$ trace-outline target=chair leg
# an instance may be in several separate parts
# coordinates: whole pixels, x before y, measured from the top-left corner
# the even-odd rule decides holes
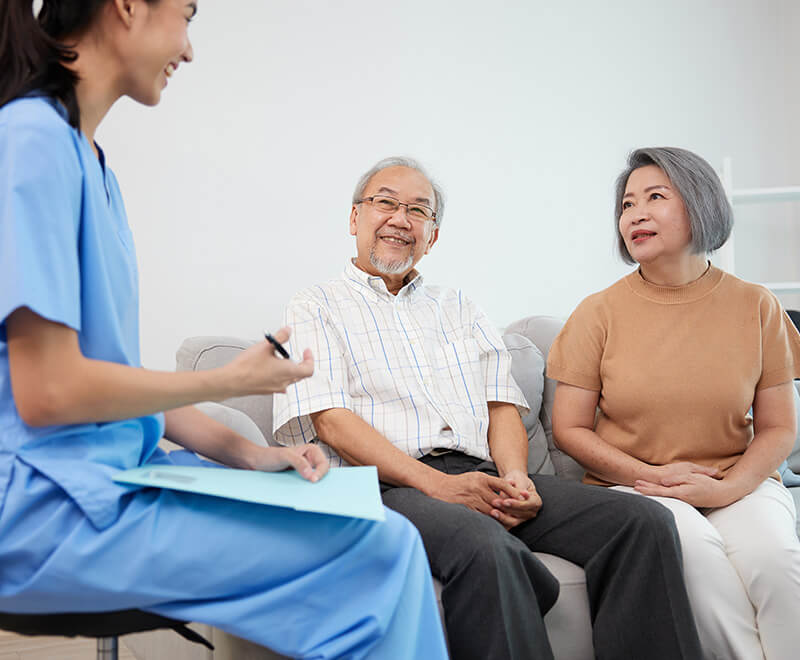
[[[97,660],[118,660],[118,641],[117,637],[97,638]]]

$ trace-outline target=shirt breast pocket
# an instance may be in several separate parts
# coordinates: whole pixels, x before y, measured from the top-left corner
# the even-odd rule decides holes
[[[477,340],[470,338],[465,338],[441,345],[440,353],[437,363],[437,381],[451,389],[456,399],[467,403],[473,407],[485,403],[484,389],[483,385],[485,380],[481,364],[481,350]]]

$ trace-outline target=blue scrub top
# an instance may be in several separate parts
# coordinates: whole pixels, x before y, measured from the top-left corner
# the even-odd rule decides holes
[[[14,461],[23,461],[60,486],[98,528],[108,527],[118,516],[120,497],[129,490],[110,481],[115,471],[141,465],[153,453],[162,434],[164,422],[162,413],[119,422],[42,427],[29,427],[20,418],[12,395],[5,321],[12,312],[25,305],[44,318],[63,324],[77,331],[81,352],[88,358],[139,367],[138,275],[134,246],[116,178],[106,165],[102,150],[98,159],[85,136],[70,126],[63,105],[46,97],[29,96],[0,107],[0,343],[0,505],[2,509]],[[99,469],[86,470],[86,460]]]

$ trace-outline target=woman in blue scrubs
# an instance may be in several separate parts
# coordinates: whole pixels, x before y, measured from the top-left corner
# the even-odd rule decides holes
[[[117,182],[93,136],[111,104],[124,94],[146,105],[156,105],[170,76],[193,56],[186,30],[198,7],[194,0],[45,0],[36,20],[29,0],[0,0],[0,297],[0,611],[22,613],[101,611],[139,608],[178,619],[205,622],[297,658],[446,658],[446,653],[424,549],[412,524],[389,510],[383,524],[154,489],[133,491],[112,482],[117,470],[173,460],[156,447],[161,436],[231,466],[269,471],[293,467],[312,482],[324,475],[328,465],[316,446],[294,449],[257,447],[199,412],[192,403],[280,391],[314,370],[308,350],[299,364],[277,358],[266,341],[252,347],[224,368],[200,373],[163,373],[141,369],[138,338],[138,278],[133,244]],[[289,331],[282,329],[276,338],[286,342]]]

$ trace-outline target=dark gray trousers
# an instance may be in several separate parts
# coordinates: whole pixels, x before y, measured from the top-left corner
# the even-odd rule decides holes
[[[544,660],[553,658],[542,618],[557,600],[559,585],[555,578],[530,550],[561,556],[585,569],[596,658],[603,660],[696,660],[703,656],[683,580],[680,544],[671,512],[653,500],[545,475],[531,475],[544,504],[536,517],[507,532],[496,520],[460,505],[437,500],[411,488],[381,484],[383,504],[409,518],[421,534],[434,577],[443,583],[442,597],[449,648],[454,660]],[[419,460],[449,475],[477,470],[497,476],[495,465],[456,452]]]

